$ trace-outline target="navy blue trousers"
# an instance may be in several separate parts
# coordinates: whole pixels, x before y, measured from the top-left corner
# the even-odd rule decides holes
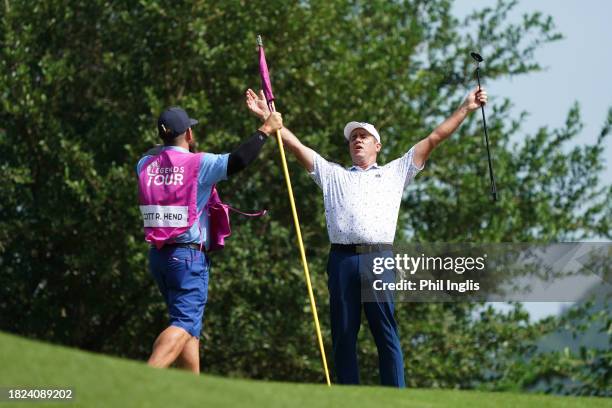
[[[335,368],[338,384],[359,384],[359,371],[357,357],[357,339],[360,328],[362,305],[378,350],[380,383],[384,386],[405,387],[403,358],[399,340],[398,328],[394,316],[394,298],[387,292],[367,293],[367,299],[362,299],[362,282],[372,280],[372,258],[377,257],[393,257],[392,251],[385,251],[367,254],[358,254],[333,249],[330,253],[327,267],[330,302],[330,314]],[[386,270],[382,275],[377,275],[376,279],[382,279],[387,282],[395,282],[394,270]]]

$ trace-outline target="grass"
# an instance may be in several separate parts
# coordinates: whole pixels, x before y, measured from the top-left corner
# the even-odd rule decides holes
[[[378,387],[349,387],[333,386],[330,390],[324,385],[269,382],[225,378],[206,375],[196,376],[173,369],[163,370],[151,369],[141,362],[121,359],[43,343],[0,332],[0,387],[38,387],[73,387],[75,400],[71,402],[45,403],[40,406],[83,407],[171,407],[175,406],[204,408],[215,407],[322,407],[432,407],[493,407],[498,408],[513,407],[612,407],[612,399],[550,396],[545,395],[421,389],[407,389],[401,390]],[[12,406],[24,407],[31,404],[22,402],[12,403],[0,401],[0,408]]]

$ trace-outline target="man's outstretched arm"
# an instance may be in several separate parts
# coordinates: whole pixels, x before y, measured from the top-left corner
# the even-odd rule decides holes
[[[469,94],[459,108],[449,117],[434,129],[430,135],[416,144],[413,159],[415,166],[420,168],[429,157],[432,151],[443,141],[453,134],[454,132],[468,115],[475,110],[486,104],[487,100],[487,95],[484,87],[479,90],[476,88]]]
[[[284,127],[281,130],[281,134],[283,141],[284,146],[288,148],[294,155],[300,164],[309,172],[314,172],[314,151],[301,143],[299,139],[289,130]]]
[[[281,130],[281,136],[283,140],[283,144],[291,151],[303,167],[311,173],[314,169],[314,151],[302,144],[298,138],[289,130],[284,127]],[[249,110],[263,121],[265,121],[270,114],[265,98],[262,90],[258,96],[253,90],[249,89],[246,92],[246,104]]]

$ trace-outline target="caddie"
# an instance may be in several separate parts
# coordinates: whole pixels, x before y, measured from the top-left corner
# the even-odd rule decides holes
[[[149,252],[149,268],[168,308],[170,325],[156,338],[148,364],[155,367],[167,367],[176,361],[178,366],[199,374],[199,342],[205,305],[207,300],[210,260],[206,252],[209,245],[209,220],[205,206],[209,199],[213,185],[241,171],[257,157],[267,137],[283,126],[281,115],[277,113],[268,114],[263,125],[230,154],[194,153],[195,137],[192,127],[199,122],[193,119],[181,107],[170,107],[159,116],[157,127],[159,135],[163,141],[163,147],[150,152],[140,159],[137,165],[139,202],[144,225],[145,239],[151,246]]]
[[[394,300],[387,290],[367,299],[362,298],[362,283],[368,268],[371,274],[372,259],[393,257],[392,249],[399,210],[404,189],[422,169],[433,149],[452,134],[469,114],[487,102],[485,89],[471,91],[457,110],[401,157],[383,166],[379,165],[376,160],[382,146],[382,140],[377,129],[370,123],[352,121],[346,124],[343,133],[353,165],[347,168],[326,160],[313,150],[303,145],[295,135],[286,128],[281,129],[283,142],[322,190],[328,233],[331,244],[327,268],[331,326],[335,369],[337,380],[340,384],[359,384],[359,375],[356,344],[361,322],[361,312],[363,308],[378,350],[380,383],[388,386],[405,387],[403,356],[394,311]],[[263,120],[269,113],[263,91],[258,95],[250,89],[246,93],[246,104],[249,109]],[[380,277],[387,282],[394,282],[394,270],[389,269]]]

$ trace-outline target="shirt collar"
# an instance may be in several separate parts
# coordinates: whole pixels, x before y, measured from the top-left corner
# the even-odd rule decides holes
[[[361,167],[353,165],[347,170],[352,171],[367,171],[373,169],[378,169],[379,167],[376,162],[365,169],[362,169]]]

